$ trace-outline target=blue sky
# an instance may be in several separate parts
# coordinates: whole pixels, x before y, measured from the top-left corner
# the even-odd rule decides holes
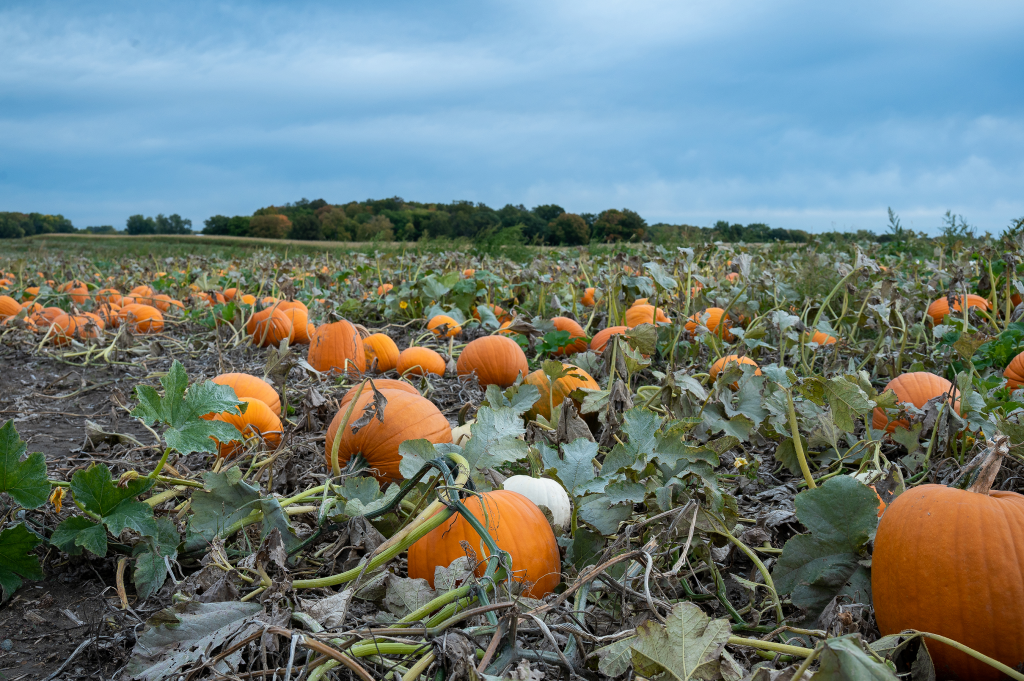
[[[558,203],[574,213],[629,207],[649,220],[706,225],[718,219],[820,231],[862,228],[884,231],[886,206],[893,206],[908,227],[935,233],[947,208],[997,234],[1024,209],[1024,2],[791,2],[717,1],[517,2],[260,3],[6,2],[0,5],[0,209],[62,213],[78,226],[110,224],[122,229],[128,214],[180,213],[198,226],[212,214],[248,214],[262,206],[305,198],[342,202],[397,195],[416,201],[474,200],[490,205]]]

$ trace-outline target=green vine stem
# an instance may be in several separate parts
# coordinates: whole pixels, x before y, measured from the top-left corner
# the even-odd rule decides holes
[[[787,400],[788,416],[790,429],[794,445],[794,450],[797,456],[800,468],[805,481],[810,489],[815,489],[817,486],[811,474],[805,455],[800,437],[799,429],[794,402],[791,389],[783,388],[786,394]]]
[[[740,637],[730,636],[727,643],[732,645],[743,646],[798,657],[811,659],[815,655],[815,650],[807,648],[757,639],[751,639]]]
[[[928,639],[932,639],[950,646],[965,654],[989,665],[1016,681],[1024,681],[1024,675],[1010,667],[967,646],[954,640],[941,635],[915,630],[906,630],[900,635],[909,635]]]

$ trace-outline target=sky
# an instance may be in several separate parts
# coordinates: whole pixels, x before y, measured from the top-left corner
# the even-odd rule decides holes
[[[210,215],[250,214],[260,207],[308,198],[336,203],[394,196],[425,203],[470,200],[491,206],[557,204],[576,214],[629,207],[649,221],[709,225],[719,220],[819,231],[887,228],[886,208],[893,207],[906,227],[935,234],[947,210],[996,235],[1024,210],[1024,3],[985,1],[824,2],[705,0],[309,3],[213,2],[6,2],[0,5],[0,210],[64,214],[78,227],[110,224],[122,230],[128,215],[181,214],[199,228]]]

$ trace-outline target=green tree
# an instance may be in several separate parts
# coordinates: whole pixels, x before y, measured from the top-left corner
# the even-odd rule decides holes
[[[280,239],[285,237],[288,233],[292,226],[291,222],[286,216],[278,214],[265,214],[261,215],[254,215],[250,220],[250,234],[254,237]]]
[[[336,241],[348,241],[352,240],[352,233],[355,228],[356,224],[348,218],[344,209],[339,206],[331,206],[328,210],[320,212],[320,221],[324,238]]]
[[[544,222],[549,223],[566,212],[562,207],[556,204],[545,204],[533,208],[532,212]]]
[[[581,216],[575,214],[563,213],[549,223],[551,239],[559,244],[568,245],[579,245],[589,243],[590,229]]]
[[[145,217],[140,214],[129,216],[126,222],[126,232],[130,235],[147,235],[156,233],[156,226],[155,221],[151,218]]]
[[[156,234],[192,234],[192,223],[190,219],[182,219],[180,215],[176,214],[165,216],[159,213],[154,220]]]
[[[26,216],[22,214],[10,212],[0,213],[0,238],[21,238],[26,236],[25,223]]]
[[[324,240],[324,234],[320,220],[313,213],[302,213],[293,217],[292,226],[288,234],[288,238],[302,240]]]
[[[609,209],[600,214],[594,224],[593,235],[601,241],[639,241],[646,238],[647,224],[639,214],[628,209],[617,210]]]

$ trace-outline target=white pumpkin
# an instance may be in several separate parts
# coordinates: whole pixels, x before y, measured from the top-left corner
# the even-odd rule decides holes
[[[526,475],[516,475],[506,479],[502,485],[504,489],[519,493],[537,505],[547,507],[551,512],[554,524],[565,528],[569,527],[571,519],[571,505],[567,492],[557,481],[547,478],[536,478]]]

